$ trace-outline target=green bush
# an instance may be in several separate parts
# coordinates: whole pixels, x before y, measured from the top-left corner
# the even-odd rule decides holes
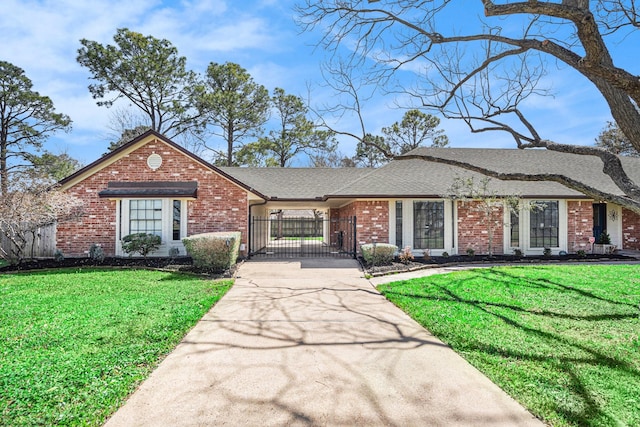
[[[146,258],[148,254],[157,250],[161,244],[161,237],[156,235],[145,233],[133,233],[122,238],[122,250],[130,256],[136,252]]]
[[[611,244],[611,240],[610,236],[607,232],[606,230],[605,230],[601,232],[596,243],[599,244]]]
[[[201,269],[214,272],[221,272],[229,269],[236,261],[238,256],[241,236],[239,232],[231,233],[209,233],[191,236],[183,239],[183,243],[188,254],[192,257],[194,266]]]
[[[369,265],[390,265],[393,261],[398,248],[396,245],[380,243],[378,244],[369,244],[361,245],[361,251],[365,262]]]

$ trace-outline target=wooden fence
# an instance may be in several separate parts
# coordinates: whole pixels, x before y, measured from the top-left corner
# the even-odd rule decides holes
[[[23,252],[23,257],[27,259],[30,258],[45,258],[54,256],[56,240],[56,228],[55,224],[47,226],[38,228],[38,229],[33,237],[30,232],[27,235],[27,243]],[[15,246],[10,239],[3,235],[0,235],[0,246],[2,249],[2,255],[4,256],[13,257]]]

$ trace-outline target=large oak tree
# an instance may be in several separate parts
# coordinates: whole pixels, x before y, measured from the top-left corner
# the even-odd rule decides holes
[[[615,44],[620,51],[624,47],[638,54],[637,34],[640,29],[640,10],[636,3],[622,0],[502,1],[479,0],[466,2],[449,0],[417,1],[395,0],[305,0],[298,9],[301,23],[308,31],[317,28],[325,32],[321,43],[330,50],[344,45],[351,53],[348,64],[361,69],[370,64],[368,80],[376,79],[391,92],[401,90],[419,102],[420,106],[438,111],[445,117],[463,120],[473,132],[503,131],[511,135],[519,148],[543,148],[554,151],[597,156],[602,160],[603,170],[619,188],[622,194],[611,194],[561,175],[502,174],[460,162],[429,157],[424,160],[442,161],[471,169],[500,179],[557,181],[599,200],[613,202],[640,213],[640,183],[634,182],[623,168],[618,156],[598,147],[572,145],[553,140],[554,135],[541,135],[527,116],[525,100],[532,96],[548,94],[541,84],[541,78],[554,70],[555,65],[560,63],[573,69],[598,91],[607,104],[618,127],[634,148],[640,149],[640,80],[636,71],[618,65],[610,47]],[[398,86],[397,73],[418,68],[413,84],[408,87]],[[479,18],[474,8],[482,6],[486,18]],[[453,22],[464,22],[464,26],[455,29]]]

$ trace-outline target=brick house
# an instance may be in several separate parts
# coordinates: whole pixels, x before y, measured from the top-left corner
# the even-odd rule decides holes
[[[154,255],[185,254],[181,239],[194,234],[217,231],[241,231],[244,255],[257,253],[269,243],[270,231],[257,226],[256,218],[268,218],[279,211],[310,210],[326,220],[320,243],[327,247],[346,246],[338,219],[353,218],[353,240],[347,244],[353,253],[364,243],[391,243],[401,247],[410,246],[418,255],[427,248],[432,255],[463,253],[470,247],[479,253],[487,252],[489,239],[486,225],[472,203],[451,200],[446,194],[456,177],[482,177],[478,174],[440,163],[423,161],[410,155],[400,157],[378,169],[343,168],[339,169],[307,168],[231,168],[214,166],[156,132],[149,131],[61,181],[61,188],[84,201],[85,215],[75,221],[57,223],[56,246],[67,256],[86,256],[91,244],[100,244],[108,256],[123,256],[120,240],[126,235],[137,231],[161,235],[163,245]],[[494,181],[490,185],[498,194],[519,196],[523,201],[539,203],[544,209],[524,210],[516,214],[505,207],[497,208],[502,219],[492,235],[494,253],[511,253],[517,248],[528,254],[540,254],[546,246],[554,252],[590,250],[589,237],[606,229],[615,245],[622,249],[640,249],[640,216],[617,205],[601,203],[555,182]],[[411,154],[435,153],[443,157],[451,156],[501,171],[564,173],[610,192],[620,191],[603,172],[599,159],[537,150],[447,149],[422,148]],[[640,183],[640,159],[623,159],[631,177]]]

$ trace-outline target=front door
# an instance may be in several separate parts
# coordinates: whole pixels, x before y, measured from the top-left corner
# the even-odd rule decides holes
[[[593,203],[593,234],[597,242],[601,233],[607,229],[607,205],[604,203]]]

